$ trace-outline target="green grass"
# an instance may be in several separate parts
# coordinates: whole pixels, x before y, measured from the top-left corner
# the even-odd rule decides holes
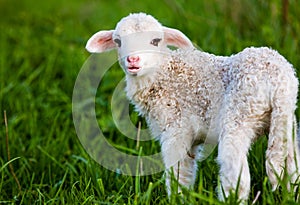
[[[124,176],[105,169],[92,160],[82,147],[76,135],[72,117],[72,94],[75,81],[81,67],[89,56],[84,47],[89,37],[98,30],[113,28],[120,18],[131,12],[143,11],[152,14],[165,25],[180,29],[196,43],[202,50],[221,55],[228,55],[235,53],[248,46],[269,46],[277,50],[287,58],[296,68],[300,68],[300,22],[299,18],[300,8],[298,0],[289,0],[288,23],[283,23],[282,18],[281,1],[246,0],[187,1],[183,0],[145,1],[118,0],[114,1],[87,1],[55,0],[51,1],[15,0],[0,0],[0,123],[0,204],[150,204],[238,204],[234,195],[224,203],[219,202],[215,191],[218,184],[218,167],[215,161],[216,151],[206,160],[200,163],[196,185],[193,191],[183,190],[184,194],[172,196],[169,203],[165,189],[162,173],[147,176],[135,177]],[[300,202],[282,186],[278,191],[272,192],[264,168],[264,155],[266,144],[266,136],[254,145],[249,155],[249,162],[252,175],[252,185],[249,204],[260,194],[255,204],[296,204]],[[127,139],[119,133],[113,122],[109,107],[112,92],[117,82],[124,77],[123,72],[115,66],[104,79],[96,96],[98,121],[107,138],[126,151],[137,153],[135,141]],[[7,114],[11,162],[7,157],[5,141],[4,110]],[[147,154],[160,151],[157,142],[145,142],[140,144]],[[21,193],[9,169],[10,163],[13,167],[22,189]],[[140,119],[133,112],[132,119],[136,124]],[[300,113],[297,109],[298,118]]]

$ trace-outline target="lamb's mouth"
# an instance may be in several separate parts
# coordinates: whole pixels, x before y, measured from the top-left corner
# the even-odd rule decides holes
[[[127,67],[128,72],[134,74],[135,74],[142,68],[138,67]]]

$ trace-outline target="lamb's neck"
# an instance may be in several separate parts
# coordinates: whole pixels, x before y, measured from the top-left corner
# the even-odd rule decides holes
[[[126,91],[127,95],[130,100],[133,100],[134,96],[139,92],[143,91],[146,89],[150,89],[148,88],[156,82],[157,76],[155,73],[151,73],[151,74],[143,76],[133,76],[127,75],[126,78]]]

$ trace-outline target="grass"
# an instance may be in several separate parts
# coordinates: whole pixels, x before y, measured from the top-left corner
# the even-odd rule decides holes
[[[183,190],[184,195],[175,195],[168,201],[163,179],[162,173],[146,176],[129,177],[107,170],[91,159],[82,146],[76,135],[72,118],[72,94],[75,81],[81,67],[89,56],[84,47],[88,38],[99,29],[112,29],[120,18],[131,12],[143,11],[154,15],[165,25],[180,29],[196,43],[202,50],[221,55],[229,55],[249,46],[269,46],[277,50],[287,58],[296,68],[300,68],[300,21],[298,17],[300,9],[298,0],[290,0],[287,22],[284,22],[281,1],[243,0],[189,2],[184,0],[142,1],[119,0],[115,1],[87,1],[55,0],[51,1],[15,0],[0,0],[0,120],[1,124],[0,135],[1,142],[0,147],[0,204],[238,204],[234,195],[223,202],[219,202],[215,191],[218,184],[218,167],[215,161],[216,151],[206,160],[201,162],[194,191]],[[278,191],[272,192],[264,168],[264,152],[266,145],[266,137],[262,137],[253,147],[249,155],[249,162],[252,175],[249,203],[262,204],[296,204],[300,202],[282,186]],[[99,123],[108,139],[123,150],[138,154],[135,141],[127,139],[115,128],[110,111],[110,101],[113,89],[124,75],[120,69],[115,66],[102,81],[96,96],[96,110]],[[5,139],[4,110],[7,110],[9,141],[11,157],[9,162],[6,150]],[[140,145],[146,153],[159,152],[159,147],[156,142],[145,142]],[[22,188],[20,192],[9,168],[9,163],[13,168]],[[141,120],[132,112],[132,121],[136,123]],[[300,116],[298,109],[296,115]]]

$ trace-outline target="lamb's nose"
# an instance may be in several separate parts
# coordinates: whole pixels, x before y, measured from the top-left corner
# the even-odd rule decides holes
[[[131,63],[138,62],[140,60],[139,56],[128,56],[127,59],[128,62]]]

